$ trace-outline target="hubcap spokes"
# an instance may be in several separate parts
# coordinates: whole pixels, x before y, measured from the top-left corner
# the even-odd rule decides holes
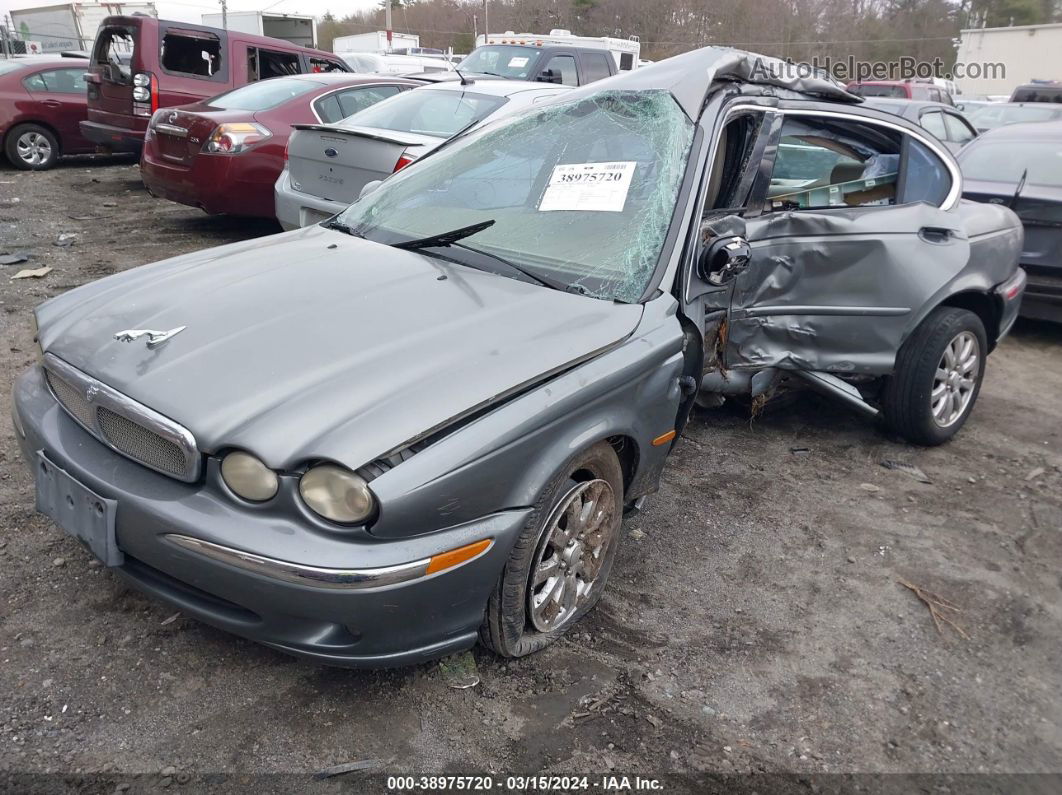
[[[30,165],[39,165],[47,161],[51,155],[51,145],[46,137],[36,132],[29,132],[20,136],[16,143],[16,148],[19,158]]]
[[[589,596],[600,574],[614,531],[614,492],[607,481],[598,479],[574,486],[562,499],[550,515],[531,570],[528,591],[528,612],[531,623],[538,630],[544,632],[555,630],[570,620]]]
[[[978,340],[975,335],[968,331],[963,331],[953,338],[946,348],[936,370],[930,398],[932,415],[936,424],[941,427],[949,427],[961,418],[972,400],[980,369],[980,352]]]

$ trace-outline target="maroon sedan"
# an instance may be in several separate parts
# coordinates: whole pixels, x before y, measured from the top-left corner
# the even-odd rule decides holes
[[[292,123],[332,123],[420,83],[413,80],[382,75],[357,75],[350,73],[313,73],[275,78],[246,85],[198,103],[156,111],[147,128],[141,160],[142,180],[153,195],[203,209],[206,213],[275,218],[273,187],[283,168]]]
[[[83,60],[52,56],[32,56],[0,61],[0,141],[6,157],[17,169],[42,170],[53,167],[60,155],[93,152],[96,146],[81,135],[78,124],[87,116],[86,85],[83,78],[87,66]]]

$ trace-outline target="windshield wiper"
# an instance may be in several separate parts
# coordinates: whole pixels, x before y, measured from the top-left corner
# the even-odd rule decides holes
[[[495,223],[494,218],[479,223],[442,233],[417,239],[389,244],[395,248],[411,250],[434,247],[446,247],[452,245],[458,241],[487,229]]]
[[[324,228],[333,229],[355,237],[364,237],[359,231],[352,227],[339,221],[338,219],[332,219],[321,224]]]
[[[543,286],[557,290],[571,292],[579,292],[570,288],[573,286],[538,274],[498,255],[489,252],[484,250],[461,244],[457,244],[458,247],[489,258],[533,280]]]

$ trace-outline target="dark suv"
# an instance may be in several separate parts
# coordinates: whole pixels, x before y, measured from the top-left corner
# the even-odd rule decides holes
[[[491,44],[478,47],[463,60],[457,68],[463,73],[476,73],[517,80],[548,82],[572,86],[584,85],[616,74],[618,70],[611,53],[605,50],[572,46],[537,46],[533,44],[522,44],[514,42],[510,44]]]

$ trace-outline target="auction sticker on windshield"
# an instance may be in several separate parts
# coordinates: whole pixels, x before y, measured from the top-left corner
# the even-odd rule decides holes
[[[512,57],[507,65],[511,68],[517,68],[526,66],[529,60],[529,57]]]
[[[611,212],[622,212],[637,163],[632,161],[572,164],[559,164],[553,170],[547,187],[539,204],[539,211],[560,211],[569,210]]]

